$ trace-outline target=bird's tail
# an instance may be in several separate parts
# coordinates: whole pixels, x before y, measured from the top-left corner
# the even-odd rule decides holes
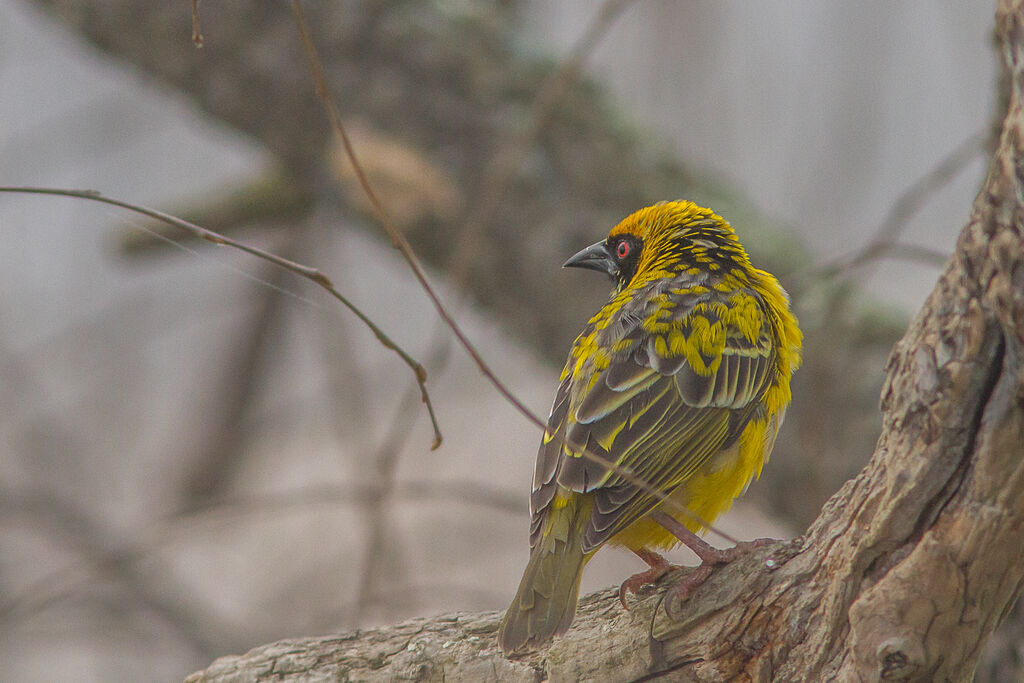
[[[576,611],[579,587],[583,568],[592,553],[583,553],[581,536],[589,518],[590,506],[574,496],[563,506],[550,510],[541,536],[533,549],[516,595],[502,621],[498,634],[498,643],[506,655],[529,647],[538,647],[566,631],[572,622]]]

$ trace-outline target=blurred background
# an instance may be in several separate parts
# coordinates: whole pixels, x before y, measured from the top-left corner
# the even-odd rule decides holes
[[[213,660],[271,640],[352,629],[447,611],[504,609],[527,559],[528,493],[539,432],[492,388],[443,327],[421,288],[384,236],[327,126],[288,4],[251,1],[200,5],[203,49],[193,46],[190,3],[128,0],[0,0],[0,184],[88,189],[165,210],[326,272],[338,288],[425,366],[445,443],[430,452],[432,432],[411,374],[361,323],[311,283],[227,248],[215,247],[111,206],[64,198],[0,193],[0,679],[14,681],[175,681]],[[309,24],[355,149],[392,220],[412,241],[441,297],[498,377],[533,412],[546,415],[569,343],[607,295],[608,283],[595,274],[560,270],[560,263],[642,205],[681,196],[709,205],[732,222],[757,264],[776,273],[790,292],[808,339],[792,408],[766,474],[717,526],[740,538],[798,535],[837,487],[866,463],[878,434],[877,400],[888,352],[926,297],[964,222],[985,170],[992,126],[1001,114],[998,61],[990,34],[995,3],[778,2],[348,0],[305,4]],[[643,565],[628,553],[605,549],[587,569],[584,591],[618,583]],[[1014,680],[1024,630],[1003,632],[979,679]]]

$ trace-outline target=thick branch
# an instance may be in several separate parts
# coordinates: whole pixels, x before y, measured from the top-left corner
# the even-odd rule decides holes
[[[996,23],[1013,86],[1000,144],[954,256],[919,315],[891,356],[883,399],[883,433],[869,465],[830,499],[804,538],[760,549],[716,573],[680,610],[679,620],[669,619],[660,604],[664,585],[624,613],[610,590],[584,598],[575,626],[548,650],[517,660],[506,660],[494,645],[498,613],[417,619],[396,626],[331,637],[278,643],[218,661],[189,681],[345,679],[350,680],[634,680],[661,672],[679,680],[969,680],[987,637],[1020,594],[1024,576],[1024,223],[1024,117],[1024,11],[1021,0],[1001,1]]]

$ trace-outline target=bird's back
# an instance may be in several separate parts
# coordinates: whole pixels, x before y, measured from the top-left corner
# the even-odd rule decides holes
[[[562,528],[570,516],[579,572],[591,554],[607,541],[637,550],[670,547],[679,540],[648,516],[660,509],[697,532],[727,508],[761,470],[770,453],[790,397],[789,380],[799,363],[800,333],[784,292],[773,276],[752,266],[729,225],[711,212],[688,202],[673,202],[643,209],[616,226],[607,240],[580,253],[614,272],[618,285],[609,302],[592,317],[570,351],[538,455],[531,504],[531,567],[542,548],[550,548],[550,530]],[[519,611],[530,612],[533,603],[528,569],[502,632]],[[530,643],[540,642],[545,634],[540,627],[531,632]]]

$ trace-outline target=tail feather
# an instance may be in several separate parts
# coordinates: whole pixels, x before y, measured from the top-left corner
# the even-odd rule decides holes
[[[592,553],[584,553],[582,549],[582,531],[589,514],[584,515],[581,509],[590,507],[571,503],[565,507],[548,513],[558,518],[547,521],[547,529],[533,549],[516,595],[504,617],[498,633],[498,643],[506,654],[543,645],[569,628],[575,615],[580,581],[584,565]]]

